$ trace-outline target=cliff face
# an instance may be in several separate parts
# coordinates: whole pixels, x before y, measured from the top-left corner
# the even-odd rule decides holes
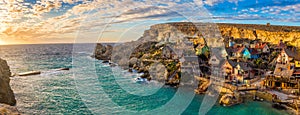
[[[204,44],[204,39],[202,38],[210,38],[210,39],[206,41],[208,45],[212,44],[216,45],[220,41],[215,41],[218,40],[222,41],[222,39],[211,39],[214,38],[221,38],[221,35],[218,28],[216,24],[208,23],[195,23],[183,22],[181,23],[174,23],[158,24],[151,26],[150,29],[145,31],[143,36],[138,40],[143,41],[159,41],[178,42],[183,42],[187,40],[189,38],[191,42],[195,42],[196,39],[198,43],[200,43]],[[190,38],[196,38],[192,40]]]
[[[3,103],[11,105],[15,105],[16,103],[15,97],[13,92],[9,84],[10,80],[10,78],[9,78],[11,74],[10,69],[6,61],[2,59],[0,59],[0,103]]]
[[[282,40],[293,46],[300,47],[300,37],[300,27],[292,26],[269,26],[265,25],[237,24],[218,24],[220,31],[223,37],[243,38],[245,38],[252,39],[252,40],[257,38],[262,40],[264,42],[270,42],[275,44],[279,43],[280,40]]]
[[[260,39],[264,42],[270,42],[276,44],[281,40],[286,42],[291,45],[295,46],[300,47],[300,26],[281,26],[265,25],[243,24],[230,24],[220,23],[216,24],[202,23],[195,23],[183,22],[181,23],[170,23],[153,25],[149,30],[146,30],[143,36],[140,40],[153,39],[160,41],[160,40],[164,40],[169,39],[175,41],[179,38],[190,36],[194,36],[208,38],[220,38],[220,36],[225,37],[241,38],[256,39]],[[219,43],[217,42],[209,41],[212,39],[207,39],[209,40],[205,42]]]

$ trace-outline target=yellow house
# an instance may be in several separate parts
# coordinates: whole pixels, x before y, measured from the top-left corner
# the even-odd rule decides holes
[[[295,61],[295,67],[300,67],[300,61]]]

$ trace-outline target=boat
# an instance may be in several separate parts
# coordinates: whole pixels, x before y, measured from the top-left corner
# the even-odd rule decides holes
[[[138,77],[133,79],[138,83],[145,83],[150,82],[145,78]]]
[[[107,60],[103,60],[102,64],[103,63],[109,63],[111,61]]]
[[[254,96],[253,99],[253,101],[264,101],[264,99],[262,98],[257,97],[259,96]]]
[[[109,65],[112,67],[118,66],[117,65],[117,64],[110,62],[109,61]]]
[[[59,71],[62,70],[70,70],[70,68],[58,68],[60,69],[55,69]]]
[[[39,71],[27,71],[29,72],[25,72],[17,74],[19,76],[24,76],[37,75],[42,73]]]

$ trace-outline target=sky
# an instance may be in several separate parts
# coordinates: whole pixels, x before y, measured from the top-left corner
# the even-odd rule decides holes
[[[273,25],[285,25],[300,26],[300,1],[296,0],[161,0],[159,1],[153,0],[69,0],[0,0],[0,44],[28,44],[61,43],[84,43],[107,42],[120,42],[136,40],[143,35],[144,30],[148,29],[152,25],[160,23],[175,22],[207,22],[218,23],[220,22],[227,23],[265,24],[269,22]]]

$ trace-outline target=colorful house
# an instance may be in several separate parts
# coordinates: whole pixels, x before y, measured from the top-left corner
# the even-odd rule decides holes
[[[196,55],[200,56],[198,55],[204,55],[208,56],[209,54],[209,47],[207,45],[203,44],[199,44],[195,49],[196,51]]]
[[[235,40],[234,42],[233,38],[225,38],[224,41],[226,47],[233,47],[235,44]]]
[[[233,56],[237,58],[242,58],[243,56],[244,51],[245,47],[244,46],[242,47],[234,47],[233,51],[234,49],[233,53]]]
[[[233,52],[233,56],[237,58],[252,59],[256,59],[260,57],[260,54],[256,49],[252,48],[248,48],[244,46],[242,47],[236,48],[234,54]]]
[[[295,61],[295,66],[296,68],[300,68],[300,61],[295,60],[297,61]]]
[[[255,49],[251,48],[250,51],[251,57],[250,55],[251,59],[258,59],[260,57],[260,53]]]
[[[286,64],[293,63],[297,66],[295,67],[300,67],[299,63],[300,59],[300,56],[296,49],[291,49],[283,48],[281,52],[278,56],[277,59],[277,63]]]
[[[267,43],[258,43],[257,45],[256,43],[255,49],[260,53],[270,53],[270,49]]]
[[[254,72],[248,63],[242,62],[238,62],[238,63],[235,68],[234,70],[235,78],[239,83],[244,83],[244,81],[247,77],[247,79],[251,79],[254,78],[254,74],[255,74]]]
[[[234,80],[234,68],[236,67],[237,63],[231,60],[226,60],[223,64],[222,69],[223,67],[223,72],[226,80]]]
[[[243,54],[243,58],[248,59],[252,58],[251,57],[251,53],[248,48],[244,47],[243,53],[241,54]]]

